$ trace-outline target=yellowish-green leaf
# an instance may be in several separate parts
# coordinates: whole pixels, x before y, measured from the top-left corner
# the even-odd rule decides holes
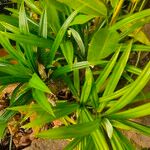
[[[112,7],[115,8],[119,1],[120,0],[110,0]]]
[[[113,133],[113,127],[109,120],[106,118],[104,118],[103,121],[104,126],[106,130],[108,136],[111,140]]]
[[[146,35],[143,31],[138,32],[137,34],[133,35],[135,39],[136,40],[143,44],[150,46],[150,41]]]
[[[146,103],[146,104],[138,106],[139,107],[132,108],[128,110],[114,114],[110,115],[110,118],[115,119],[126,119],[137,118],[145,116],[150,115],[150,108],[149,110],[150,106],[150,103]]]
[[[107,14],[107,9],[103,2],[98,0],[91,0],[93,1],[89,0],[83,0],[85,1],[81,0],[57,0],[60,2],[64,3],[70,7],[76,10],[77,9],[81,7],[82,5],[83,7],[80,11],[80,12],[91,15],[96,16],[106,16]]]
[[[88,58],[87,58],[89,62],[97,61],[104,58],[108,56],[115,51],[119,40],[119,35],[117,31],[110,30],[106,28],[103,28],[96,32],[92,38],[92,39],[89,45],[88,54]]]
[[[71,23],[70,26],[80,24],[84,24],[95,17],[96,16],[88,15],[80,14],[78,15],[77,15]]]
[[[148,82],[150,79],[150,61],[146,66],[142,72],[132,85],[126,93],[110,108],[106,111],[106,114],[110,114],[116,112],[121,109],[128,104],[133,101],[133,100],[144,87]]]

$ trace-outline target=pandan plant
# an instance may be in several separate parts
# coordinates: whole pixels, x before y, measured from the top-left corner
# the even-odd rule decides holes
[[[3,138],[8,123],[18,112],[22,113],[19,124],[24,128],[32,128],[34,131],[34,136],[39,138],[58,139],[69,139],[69,143],[64,150],[81,149],[89,149],[106,150],[110,149],[119,150],[131,150],[136,149],[123,133],[122,130],[135,131],[145,135],[150,135],[150,127],[136,122],[135,118],[150,115],[150,103],[141,102],[144,99],[149,98],[150,93],[144,93],[143,89],[150,79],[150,62],[147,62],[143,68],[138,67],[139,60],[141,53],[150,51],[150,43],[146,35],[143,31],[143,26],[150,22],[150,9],[144,9],[147,2],[146,0],[44,0],[37,1],[31,0],[12,1],[17,3],[16,9],[6,8],[12,15],[0,14],[0,43],[8,54],[4,57],[0,57],[0,81],[1,91],[7,86],[13,83],[17,85],[10,96],[9,106],[2,111],[0,118],[0,137]],[[41,127],[56,120],[61,120],[63,125],[43,131]],[[72,94],[71,99],[57,97],[58,91],[65,89]],[[130,63],[130,57],[135,53],[139,56],[135,57],[136,63]],[[21,123],[29,118],[31,120],[23,125]]]

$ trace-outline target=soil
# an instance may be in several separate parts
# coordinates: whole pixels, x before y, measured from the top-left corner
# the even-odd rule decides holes
[[[35,139],[34,141],[33,139],[31,146],[24,149],[22,150],[63,150],[66,145],[67,145],[69,141],[65,140],[47,140],[39,139]]]

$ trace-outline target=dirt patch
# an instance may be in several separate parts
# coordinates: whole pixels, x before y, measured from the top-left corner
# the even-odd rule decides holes
[[[130,141],[136,145],[137,149],[150,148],[150,137],[143,135],[140,134],[133,131],[123,131],[124,135],[126,135]],[[146,116],[148,117],[145,117],[133,120],[139,123],[144,125],[148,125],[149,127],[150,123],[150,116]]]
[[[67,145],[69,141],[65,140],[47,140],[39,139],[35,139],[34,141],[33,139],[31,146],[27,148],[23,149],[24,150],[63,150],[66,145]]]

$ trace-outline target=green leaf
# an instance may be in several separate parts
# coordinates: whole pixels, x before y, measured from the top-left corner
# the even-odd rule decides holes
[[[128,45],[127,49],[126,49],[120,58],[111,75],[110,79],[104,92],[103,96],[105,96],[109,94],[112,94],[114,91],[118,83],[123,72],[128,60],[132,45],[132,40]]]
[[[110,0],[112,6],[114,9],[117,5],[119,1],[120,0]]]
[[[44,92],[51,93],[50,89],[45,85],[45,84],[35,72],[32,76],[32,77],[29,81],[29,87],[37,89]]]
[[[81,139],[82,138],[76,138],[72,140],[64,149],[65,150],[72,150],[80,143]]]
[[[78,32],[72,28],[71,27],[69,31],[71,31],[72,35],[77,43],[81,51],[81,53],[84,57],[85,55],[85,47],[81,38]]]
[[[56,9],[56,10],[61,12],[62,13],[67,14],[68,12],[67,7],[63,4],[59,2],[56,0],[46,0],[46,3],[44,4],[48,4],[47,3],[54,6]]]
[[[136,52],[140,51],[145,52],[150,52],[150,46],[139,44],[133,44],[132,49],[132,51],[136,51]],[[126,44],[122,44],[121,52],[122,51],[124,51],[126,49],[127,45]],[[120,44],[119,43],[119,45],[120,45]]]
[[[106,130],[107,134],[110,140],[112,138],[113,132],[113,127],[109,120],[106,118],[104,118],[103,121],[104,126]]]
[[[52,44],[53,41],[50,39],[45,39],[32,34],[28,35],[17,34],[6,32],[4,32],[0,31],[0,34],[9,38],[18,42],[31,45],[36,46],[42,47],[45,48],[51,48]]]
[[[67,66],[60,67],[53,72],[52,77],[55,78],[65,73],[70,72],[74,70],[78,70],[84,68],[89,67],[89,63],[86,61],[81,61],[83,62],[78,62],[74,64],[70,65],[65,65]]]
[[[108,29],[105,28],[98,30],[94,35],[92,38],[92,39],[89,45],[88,54],[88,58],[87,58],[89,62],[90,62],[102,59],[108,56],[115,51],[119,40],[119,34],[115,31]]]
[[[129,56],[131,50],[132,42],[130,42],[126,50],[127,51],[124,51],[118,62],[115,67],[111,75],[106,87],[104,92],[103,95],[104,96],[108,95],[113,93],[116,88],[117,85],[121,77],[125,67],[128,60]],[[105,101],[104,103],[100,103],[99,108],[100,113],[106,105],[107,104]]]
[[[95,17],[96,16],[89,15],[79,14],[79,16],[78,14],[70,24],[70,26],[82,24],[85,24],[86,23]]]
[[[108,77],[112,70],[117,60],[120,50],[120,48],[119,48],[110,60],[106,66],[100,74],[97,79],[95,83],[96,83],[96,89],[98,93],[101,86],[102,86]]]
[[[55,54],[61,43],[67,29],[74,18],[78,13],[78,10],[77,10],[73,12],[66,20],[62,26],[57,34],[57,35],[51,49],[50,54],[50,63],[49,64],[51,65],[53,60],[55,56]]]
[[[30,78],[30,77],[32,73],[29,69],[24,67],[24,66],[18,64],[14,64],[0,63],[0,72],[2,72],[8,75],[10,75],[14,77],[23,78]]]
[[[68,40],[64,41],[63,42],[61,45],[60,44],[62,52],[65,57],[66,60],[68,64],[72,65],[73,61],[74,50],[73,47],[72,42]]]
[[[12,24],[7,23],[3,21],[1,21],[0,24],[1,24],[8,30],[14,33],[20,33],[20,31],[17,27],[12,25]]]
[[[91,63],[90,63],[87,61],[81,61],[83,62],[78,62],[71,65],[65,65],[67,66],[60,67],[55,70],[52,75],[52,78],[55,78],[65,73],[70,72],[74,70],[77,70],[89,67],[91,65],[105,64],[107,62],[105,61],[98,61]]]
[[[114,119],[112,123],[113,125],[113,126],[121,129],[130,130],[134,130],[139,133],[141,133],[145,135],[150,136],[150,126],[140,124],[136,122],[124,120],[120,120],[116,121],[116,119],[114,122]]]
[[[110,115],[109,117],[113,119],[126,119],[137,118],[145,116],[150,115],[150,108],[149,110],[150,106],[150,103],[146,103],[146,104],[141,105],[134,108],[129,109],[115,114]]]
[[[91,91],[93,79],[92,70],[91,72],[90,68],[87,68],[85,74],[85,80],[82,90],[80,101],[81,104],[85,104],[87,102]]]
[[[120,35],[120,40],[124,38],[128,35],[128,36],[134,36],[135,38],[137,37],[133,35],[135,35],[137,34],[133,32],[135,31],[142,27],[146,24],[149,23],[149,19],[147,22],[147,19],[142,19],[144,20],[141,20],[135,23],[130,24],[122,28],[124,29],[120,29],[123,31],[122,32]],[[138,38],[139,40],[141,39],[139,38]]]
[[[20,77],[8,76],[4,75],[6,76],[0,77],[0,85],[6,85],[16,83],[24,83],[28,82],[29,78],[30,77],[26,78],[28,77]]]
[[[90,134],[92,138],[95,145],[96,150],[101,150],[99,149],[105,150],[109,150],[106,140],[104,136],[103,130],[101,126],[99,126],[99,128],[94,130],[94,131]],[[83,109],[81,112],[80,117],[82,117],[83,122],[92,121],[93,121],[93,117],[92,116],[87,109]]]
[[[81,6],[83,7],[80,11],[80,12],[91,15],[96,16],[105,16],[107,15],[107,11],[106,7],[103,2],[102,2],[98,0],[92,0],[94,1],[88,0],[83,0],[85,1],[79,0],[57,0],[60,2],[64,3],[70,7],[76,10],[77,9],[81,7]]]
[[[43,37],[43,38],[47,38],[47,11],[45,8],[41,16],[40,21],[39,31],[39,35]]]
[[[143,31],[139,31],[139,32],[134,35],[133,34],[134,39],[138,41],[143,44],[150,46],[150,40],[149,39]]]
[[[80,95],[80,79],[79,70],[74,70],[73,72],[74,82],[74,86],[76,89],[78,94]],[[75,62],[73,63],[77,63],[77,58],[75,58]]]
[[[95,82],[94,84],[93,82],[92,87],[89,99],[90,99],[90,104],[91,102],[94,108],[98,108],[99,103],[99,99],[98,94],[97,92]]]
[[[33,97],[36,101],[44,110],[52,115],[54,115],[52,108],[49,102],[48,103],[48,99],[43,91],[37,89],[33,89],[32,92]]]
[[[5,122],[0,122],[0,139],[1,141],[4,137],[5,132],[7,125],[7,123]]]
[[[0,21],[6,22],[12,25],[17,26],[18,26],[18,19],[12,16],[1,14],[0,15]]]
[[[116,102],[113,106],[106,111],[106,114],[110,114],[116,112],[128,104],[133,101],[133,100],[144,87],[148,82],[150,79],[150,61],[146,66],[142,72],[139,76],[134,82],[127,92]]]
[[[28,23],[25,11],[24,5],[24,1],[22,1],[19,12],[19,28],[21,33],[25,35],[29,35],[29,30]],[[26,44],[24,44],[22,43],[23,46],[25,50],[25,54],[27,58],[28,62],[28,63],[30,67],[33,71],[37,71],[37,67],[36,62],[34,55],[33,49],[30,45]]]
[[[133,102],[138,102],[150,99],[150,92],[146,92],[146,93],[142,91],[142,92],[137,95]]]
[[[25,65],[26,63],[26,61],[23,53],[22,52],[17,50],[12,46],[7,38],[8,37],[1,36],[0,34],[0,43],[3,47],[4,49],[5,47],[5,51],[7,51],[10,55],[11,56],[18,61]]]
[[[115,131],[120,139],[122,144],[123,144],[126,149],[127,150],[135,150],[135,146],[133,145],[132,144],[126,136],[122,134],[123,133],[118,130]]]
[[[27,91],[28,91],[28,86],[27,88],[26,84],[23,84],[21,83],[17,85],[13,91],[11,95],[10,101],[10,105],[14,103],[18,96],[21,95]]]
[[[121,140],[119,136],[117,134],[114,128],[114,133],[110,141],[112,146],[113,150],[124,150],[124,147],[122,146],[124,146],[121,142]]]
[[[41,10],[30,0],[24,0],[27,6],[32,9],[35,13],[40,14],[42,14]]]
[[[91,137],[88,135],[83,137],[82,137],[79,144],[78,144],[77,148],[80,149],[84,149],[82,150],[86,149],[86,148],[88,137]]]
[[[116,23],[111,27],[113,29],[111,30],[116,30],[128,25],[129,24],[133,22],[134,23],[139,20],[149,16],[150,14],[150,9],[147,9],[142,11],[126,16],[125,17],[125,18],[121,20]]]
[[[141,69],[136,67],[137,66],[127,65],[125,69],[127,71],[131,73],[136,75],[140,75],[142,71]]]
[[[29,28],[33,31],[37,31],[38,27],[39,26],[37,22],[33,21],[33,20],[26,16],[26,17],[29,22]],[[12,16],[16,17],[17,20],[19,16],[19,11],[17,9],[9,8],[4,8],[7,10],[11,12],[12,13],[11,18]],[[17,26],[18,28],[18,25],[14,25]],[[10,22],[8,21],[7,21],[8,23]]]
[[[142,125],[138,123],[131,121],[123,121],[124,124],[127,125],[133,129],[145,135],[150,136],[150,126]]]
[[[45,0],[45,4],[47,8],[47,13],[49,17],[48,18],[48,24],[49,26],[55,34],[57,34],[60,28],[60,23],[59,14],[57,10],[57,9],[58,4],[60,9],[60,6],[62,10],[62,5],[61,7],[60,3],[56,2],[56,0],[55,1],[54,3],[54,0]],[[64,10],[62,13],[63,13],[66,11]]]
[[[99,98],[100,103],[101,102],[105,102],[113,100],[118,98],[123,95],[125,94],[123,93],[125,93],[130,89],[128,88],[132,85],[130,84],[118,90],[113,93],[106,96],[103,96]]]
[[[29,34],[29,29],[27,20],[25,12],[24,3],[24,2],[23,0],[20,7],[19,16],[19,25],[20,31],[24,34]]]
[[[35,136],[42,138],[58,139],[61,139],[76,138],[81,137],[87,135],[94,131],[94,130],[98,128],[98,121],[96,120],[97,121],[93,121],[85,123],[75,125],[71,125],[69,126],[56,128],[45,131],[38,134]]]
[[[45,110],[43,110],[41,106],[38,104],[34,104],[36,103],[32,104],[19,106],[13,106],[6,109],[9,110],[17,111],[20,112],[18,111],[23,112],[27,112],[25,111],[32,112],[45,112]],[[48,113],[47,113],[48,115],[50,114]]]

